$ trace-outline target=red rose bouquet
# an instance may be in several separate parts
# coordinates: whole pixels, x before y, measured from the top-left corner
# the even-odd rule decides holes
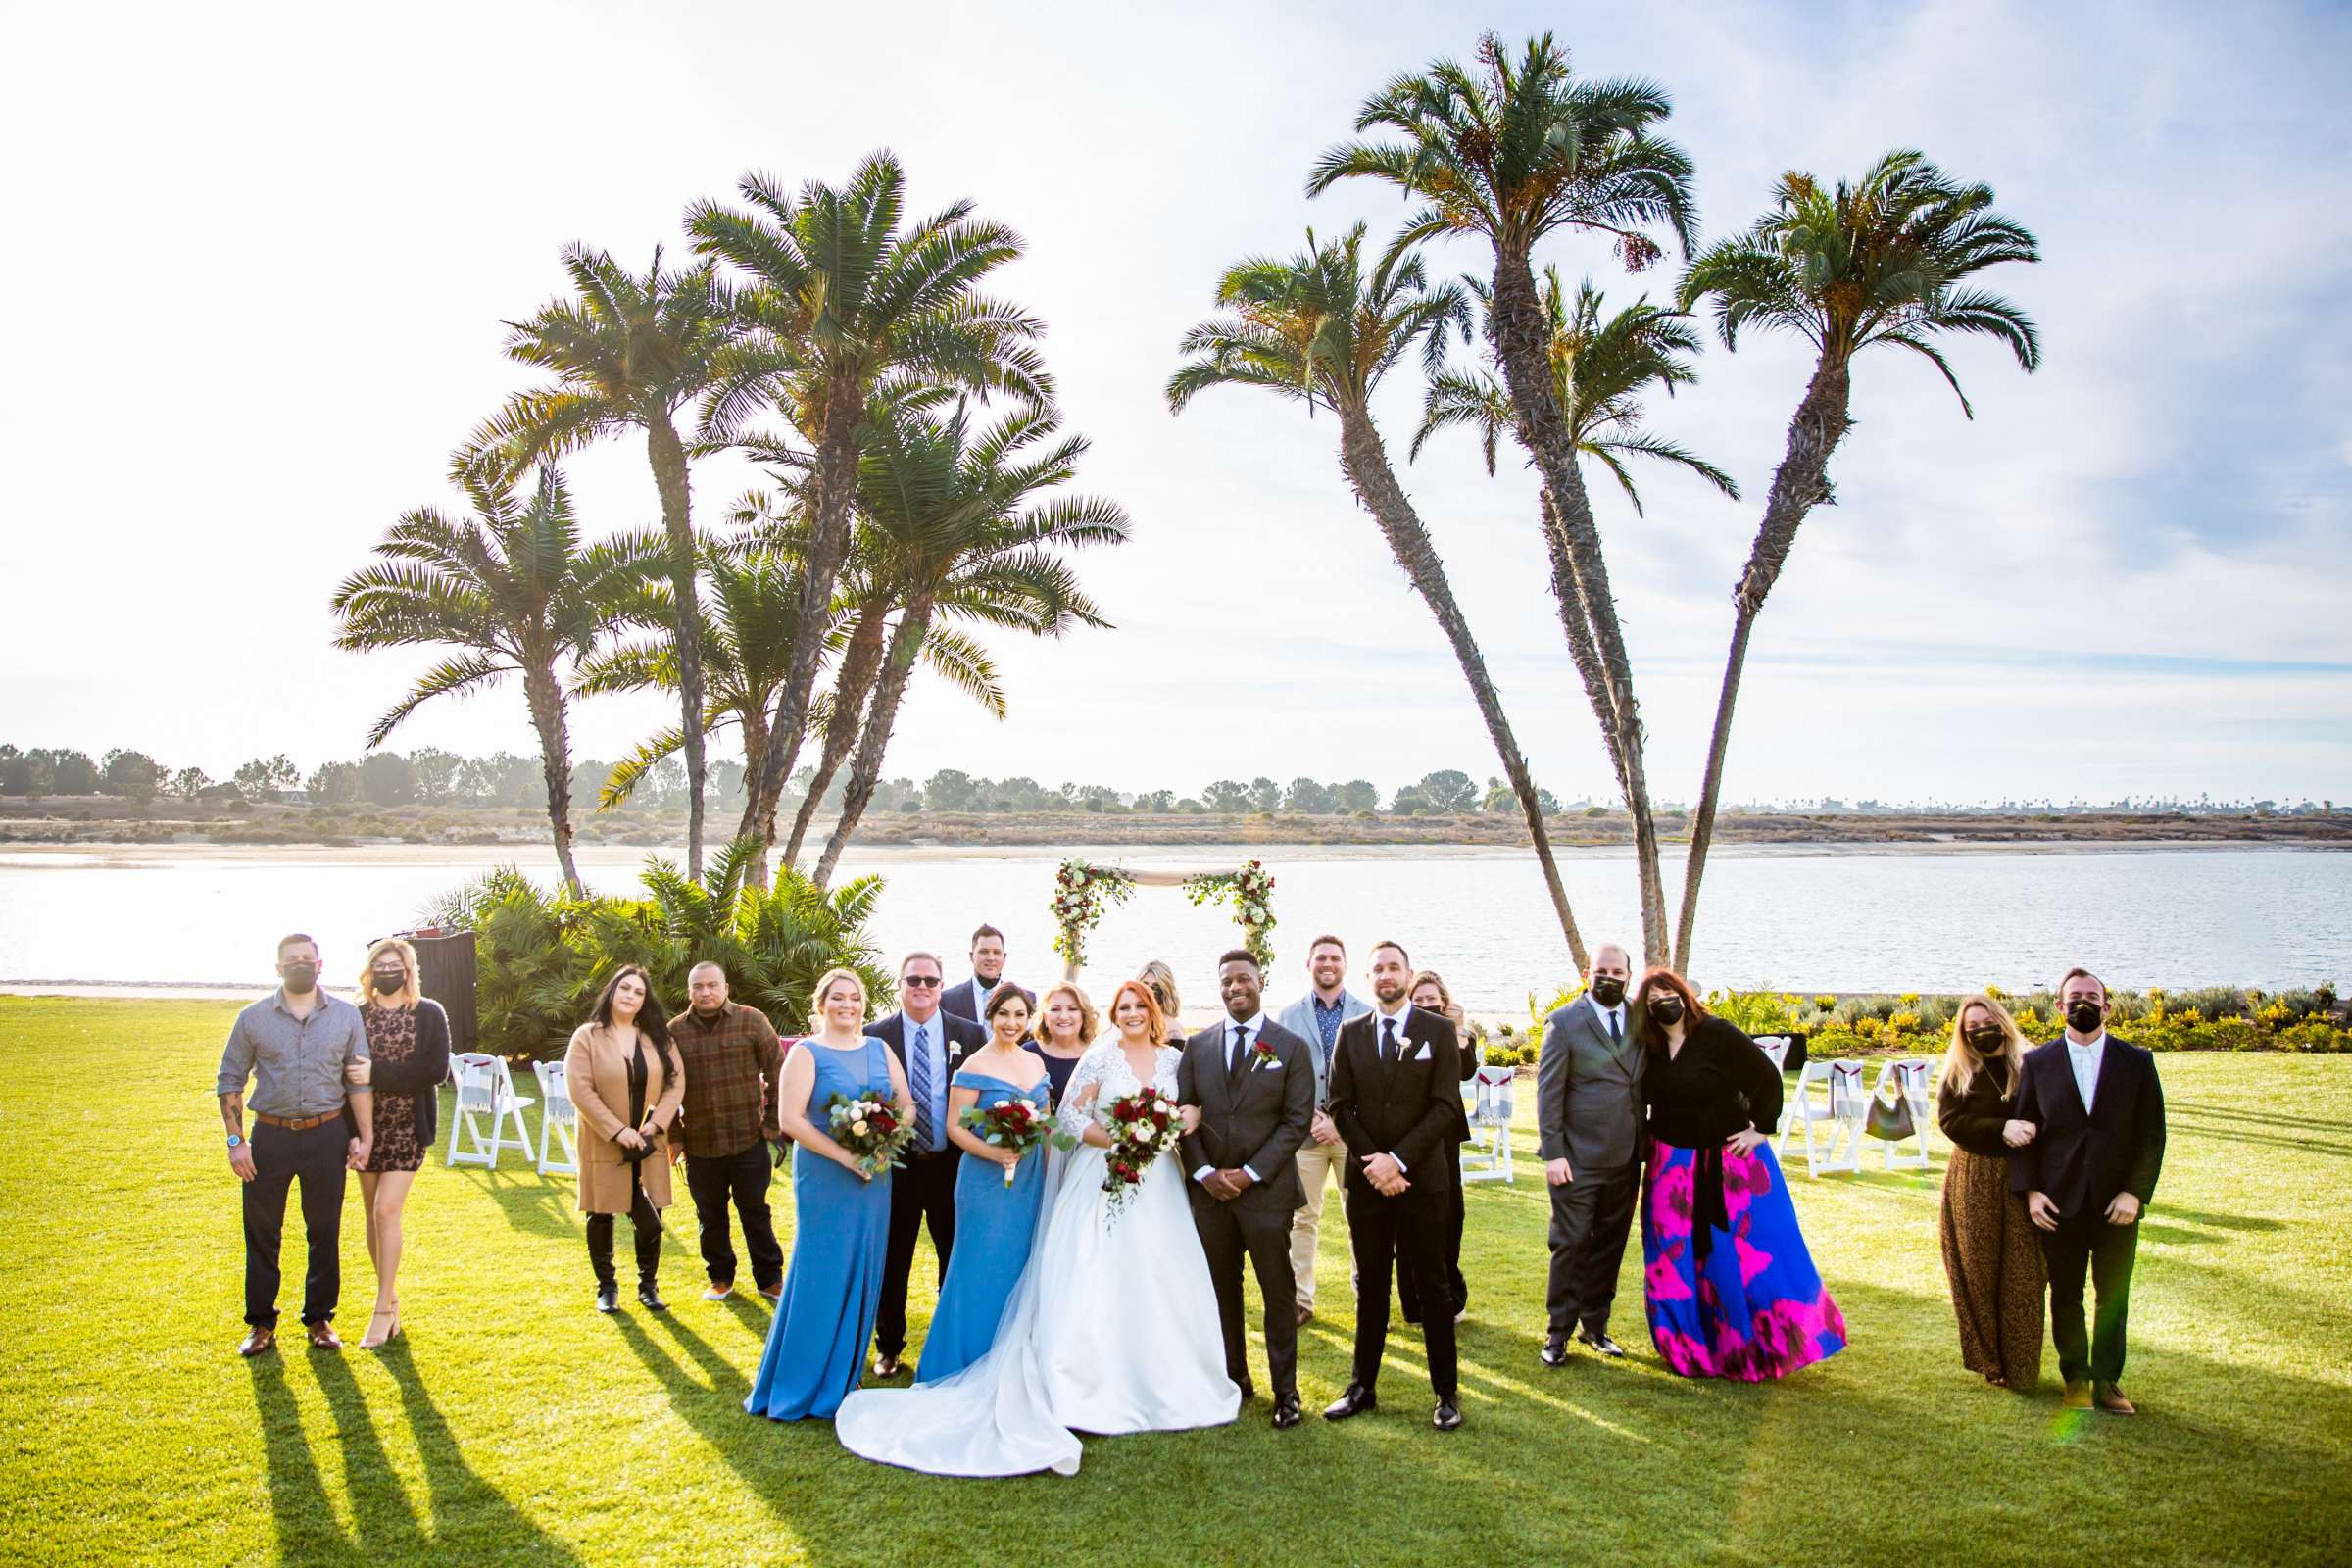
[[[1004,1184],[1009,1188],[1015,1180],[1018,1157],[1046,1143],[1053,1133],[1053,1123],[1027,1099],[1012,1099],[985,1108],[974,1105],[960,1113],[960,1124],[990,1146],[1009,1151],[1016,1155],[1016,1162],[1004,1168]]]
[[[915,1137],[912,1121],[902,1121],[895,1106],[886,1102],[835,1094],[828,1102],[831,1136],[856,1157],[859,1167],[869,1175],[879,1175],[891,1167]]]
[[[1106,1170],[1102,1190],[1109,1195],[1109,1211],[1114,1217],[1126,1207],[1153,1160],[1176,1145],[1182,1127],[1175,1102],[1152,1087],[1114,1101],[1102,1114],[1102,1122],[1113,1142],[1106,1153]]]

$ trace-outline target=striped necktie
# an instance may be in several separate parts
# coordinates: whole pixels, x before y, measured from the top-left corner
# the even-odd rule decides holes
[[[929,1152],[935,1149],[932,1121],[932,1092],[933,1076],[928,1048],[928,1024],[918,1023],[915,1027],[908,1064],[911,1097],[914,1102],[916,1139],[921,1152]]]

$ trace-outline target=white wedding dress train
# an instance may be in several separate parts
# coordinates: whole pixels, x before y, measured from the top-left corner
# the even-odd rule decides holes
[[[836,1414],[836,1436],[849,1450],[875,1461],[944,1476],[1008,1476],[1049,1470],[1067,1475],[1080,1468],[1080,1432],[1105,1435],[1229,1424],[1239,1414],[1240,1391],[1225,1374],[1221,1333],[1213,1289],[1173,1151],[1154,1161],[1121,1214],[1112,1219],[1102,1187],[1104,1152],[1085,1144],[1057,1154],[1029,1261],[1012,1292],[989,1353],[950,1378],[913,1389],[855,1391]],[[1091,1048],[1071,1076],[1058,1125],[1073,1133],[1100,1107],[1142,1088],[1114,1039]],[[1172,1099],[1178,1051],[1159,1051],[1155,1084]],[[1094,1105],[1080,1112],[1067,1107],[1090,1083],[1099,1086]]]

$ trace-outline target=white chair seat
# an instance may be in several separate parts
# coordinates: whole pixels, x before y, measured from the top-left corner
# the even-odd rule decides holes
[[[1902,1139],[1882,1140],[1886,1168],[1928,1168],[1931,1162],[1927,1132],[1933,1118],[1928,1085],[1932,1064],[1924,1058],[1900,1058],[1884,1063],[1872,1088],[1872,1099],[1884,1101],[1889,1089],[1909,1107],[1913,1122],[1913,1132]],[[1905,1145],[1912,1148],[1898,1154]]]
[[[532,1143],[522,1111],[538,1102],[515,1094],[507,1062],[500,1056],[478,1053],[461,1053],[451,1058],[457,1093],[445,1162],[450,1165],[478,1163],[495,1169],[500,1152],[510,1146],[526,1156],[532,1153]]]
[[[1515,1068],[1481,1064],[1461,1087],[1473,1139],[1460,1154],[1463,1182],[1497,1180],[1514,1182],[1510,1127],[1515,1108]]]
[[[541,1174],[578,1172],[576,1146],[576,1109],[569,1097],[563,1062],[536,1061],[532,1065],[543,1099],[542,1126],[537,1154],[537,1169]],[[551,1145],[561,1145],[560,1155]]]
[[[1859,1173],[1860,1148],[1870,1098],[1862,1086],[1862,1062],[1848,1058],[1832,1061],[1808,1060],[1800,1072],[1796,1087],[1786,1102],[1780,1136],[1780,1147],[1784,1152],[1788,1138],[1802,1128],[1809,1176],[1819,1176],[1824,1170]],[[1827,1149],[1818,1147],[1817,1133],[1827,1138]]]

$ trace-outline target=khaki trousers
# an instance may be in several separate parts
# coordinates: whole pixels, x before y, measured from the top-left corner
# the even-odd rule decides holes
[[[1324,1205],[1327,1181],[1335,1185],[1344,1183],[1347,1153],[1345,1142],[1317,1143],[1310,1138],[1296,1156],[1298,1175],[1305,1197],[1305,1205],[1294,1212],[1291,1231],[1291,1257],[1298,1306],[1313,1307],[1319,1221]]]

